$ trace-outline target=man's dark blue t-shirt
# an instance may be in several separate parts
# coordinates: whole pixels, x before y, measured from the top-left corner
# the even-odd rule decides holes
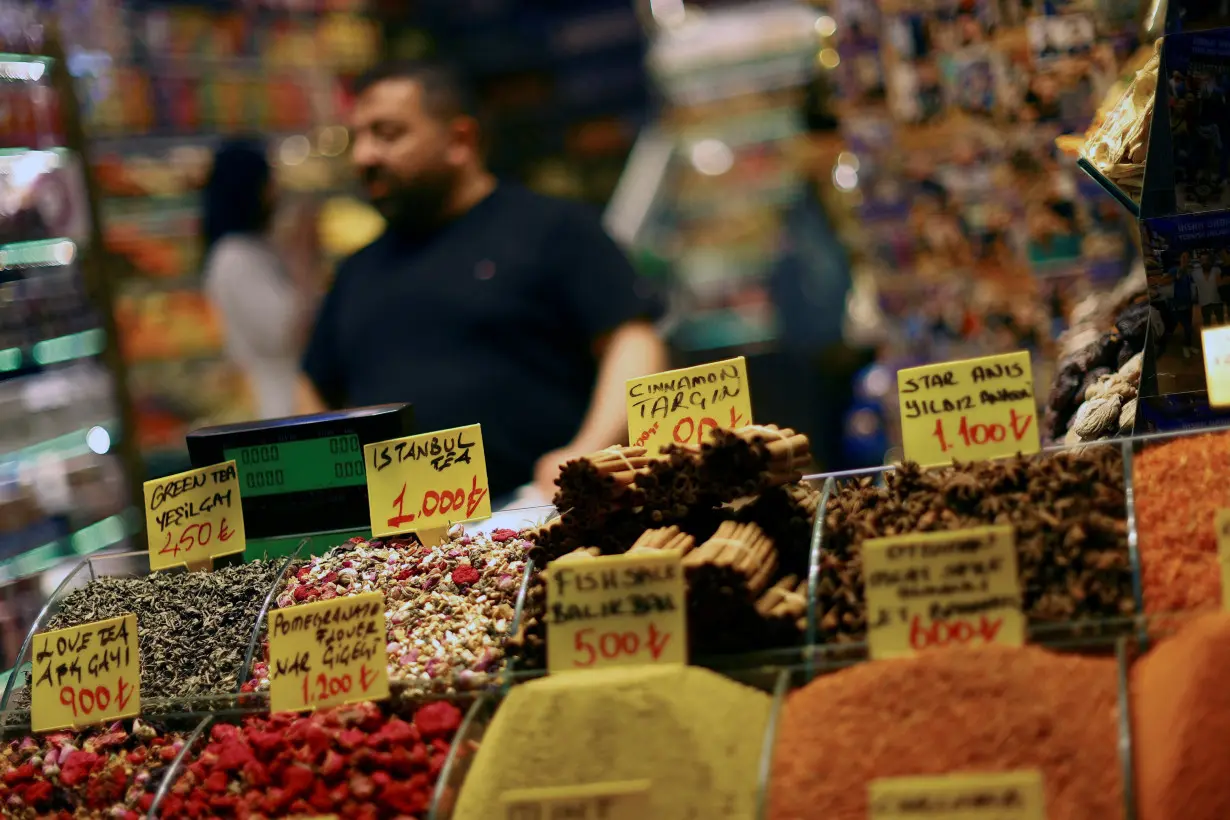
[[[516,186],[501,183],[492,194],[429,238],[410,240],[390,231],[340,264],[334,285],[323,302],[302,366],[324,400],[334,406],[362,406],[393,402],[413,403],[418,433],[481,423],[492,495],[497,498],[532,480],[534,463],[541,455],[570,443],[583,421],[597,374],[596,342],[620,325],[640,318],[657,318],[660,308],[593,214],[581,205],[538,195]]]

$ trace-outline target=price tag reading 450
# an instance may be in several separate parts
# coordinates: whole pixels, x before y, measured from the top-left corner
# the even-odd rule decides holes
[[[217,557],[244,552],[246,543],[240,495],[240,486],[235,460],[197,469],[144,483],[146,526],[151,571],[179,565],[203,562]]]
[[[31,679],[31,720],[33,731],[40,732],[106,722],[140,714],[140,659],[138,645],[136,615],[129,614],[106,620],[37,634],[34,639]]]
[[[270,692],[272,711],[301,711],[354,702],[388,698],[387,642],[383,594],[372,592],[294,606],[270,612],[268,616]]]
[[[557,559],[548,566],[548,666],[551,673],[615,666],[687,662],[686,602],[682,569],[679,554],[633,553],[616,556]]]
[[[373,535],[379,537],[440,528],[450,524],[490,517],[491,511],[486,465],[480,424],[370,444],[364,447],[369,504]]]
[[[954,459],[979,460],[1039,452],[1040,447],[1031,366],[1028,352],[1019,352],[899,370],[897,375],[903,443],[906,458],[925,466],[948,464]]]

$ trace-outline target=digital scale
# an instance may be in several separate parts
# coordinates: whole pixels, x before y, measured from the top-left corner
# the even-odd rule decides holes
[[[249,557],[266,554],[273,556],[291,553],[305,536],[327,533],[364,535],[370,532],[363,445],[413,434],[413,410],[411,404],[388,404],[357,409],[204,428],[190,432],[186,438],[193,468],[234,460],[238,468]],[[336,536],[326,545],[313,544],[313,551],[338,544]]]

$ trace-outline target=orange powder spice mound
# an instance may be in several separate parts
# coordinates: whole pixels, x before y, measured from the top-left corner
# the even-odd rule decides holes
[[[789,695],[779,722],[770,790],[769,820],[867,820],[867,787],[874,778],[1041,769],[1045,785],[1048,820],[1084,820],[1122,817],[1125,807],[1118,750],[1117,666],[1114,659],[1057,654],[1035,647],[989,647],[927,652],[912,658],[867,663],[822,677]]]
[[[1203,615],[1185,626],[1177,635],[1164,641],[1132,667],[1132,717],[1138,816],[1140,820],[1222,820],[1230,817],[1230,669],[1230,614]]]
[[[1133,480],[1145,611],[1150,614],[1196,610],[1217,606],[1222,598],[1214,522],[1217,509],[1230,507],[1230,470],[1226,469],[1230,452],[1230,432],[1184,437],[1148,447],[1134,456]]]

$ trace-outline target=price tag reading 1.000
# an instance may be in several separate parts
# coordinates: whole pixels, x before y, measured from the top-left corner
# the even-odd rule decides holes
[[[272,711],[301,711],[354,702],[388,698],[387,647],[384,598],[379,592],[371,592],[294,606],[270,612],[268,616],[270,692]]]
[[[655,454],[665,444],[702,444],[715,429],[735,429],[753,424],[745,358],[737,358],[631,379],[626,382],[626,395],[629,441],[633,446],[644,447]]]
[[[1046,816],[1042,773],[1036,769],[1011,772],[882,778],[873,780],[868,787],[869,820],[935,820],[939,818],[960,818],[964,820],[1043,820]]]
[[[1031,366],[1028,352],[1012,353],[900,370],[897,375],[903,443],[906,458],[925,466],[948,464],[954,459],[978,460],[1038,452],[1040,448]]]
[[[450,524],[490,517],[491,511],[486,464],[480,424],[370,444],[364,447],[370,514],[373,534],[378,537],[441,528]]]
[[[106,722],[140,714],[140,664],[136,615],[129,614],[106,620],[37,634],[34,639],[31,679],[31,720],[33,731],[40,732]]]
[[[635,553],[616,556],[557,559],[548,566],[548,666],[551,673],[615,666],[687,662],[686,600],[680,557],[673,553]]]
[[[179,565],[203,562],[216,557],[244,552],[246,544],[238,475],[235,461],[196,469],[144,483],[146,526],[151,570],[157,570]]]

